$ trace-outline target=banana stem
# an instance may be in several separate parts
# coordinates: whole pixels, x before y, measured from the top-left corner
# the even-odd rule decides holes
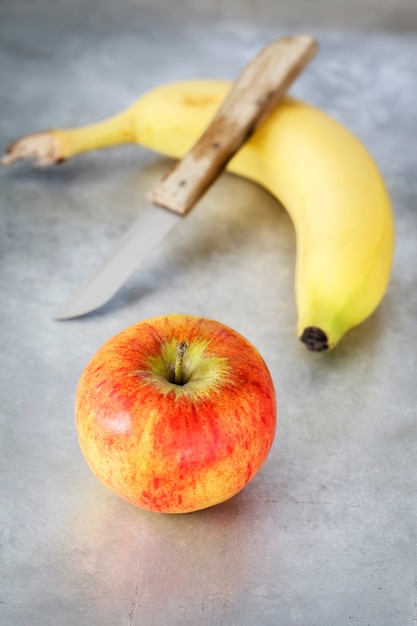
[[[60,142],[60,158],[67,159],[81,153],[106,148],[112,146],[135,142],[135,131],[132,118],[128,110],[94,124],[70,129],[64,129],[54,130],[53,132]]]

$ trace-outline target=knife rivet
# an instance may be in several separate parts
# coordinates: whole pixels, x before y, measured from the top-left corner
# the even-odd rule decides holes
[[[212,145],[213,148],[218,148],[220,147],[220,143],[218,142],[213,142]]]
[[[179,183],[179,185],[183,187],[184,186],[187,184],[187,180],[186,179],[182,179]]]

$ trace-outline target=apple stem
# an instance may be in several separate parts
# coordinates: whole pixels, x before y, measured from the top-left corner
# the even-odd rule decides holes
[[[186,342],[182,341],[177,344],[177,349],[175,365],[174,372],[174,384],[181,385],[183,384],[182,375],[182,370],[183,358],[188,346]]]

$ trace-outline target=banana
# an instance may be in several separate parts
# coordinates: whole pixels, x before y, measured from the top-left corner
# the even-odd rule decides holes
[[[376,309],[386,291],[392,267],[394,244],[394,221],[389,196],[376,164],[362,143],[347,129],[324,112],[304,102],[287,96],[229,163],[227,170],[258,183],[279,199],[290,215],[295,228],[297,247],[295,275],[295,291],[298,316],[298,337],[311,351],[322,351],[334,348],[349,329],[361,323]],[[192,146],[209,122],[230,88],[230,82],[217,80],[190,80],[160,86],[145,94],[126,110],[111,118],[89,126],[66,130],[53,130],[24,137],[11,145],[2,163],[7,165],[23,158],[34,158],[39,166],[56,163],[87,151],[125,143],[136,143],[174,158],[182,157]]]

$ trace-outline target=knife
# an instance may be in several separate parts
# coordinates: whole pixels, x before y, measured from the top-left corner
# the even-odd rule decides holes
[[[293,35],[276,40],[265,47],[248,63],[232,86],[224,101],[204,132],[191,149],[148,193],[148,205],[117,245],[109,257],[81,285],[57,311],[54,316],[57,321],[85,315],[102,306],[113,297],[126,281],[178,222],[184,218],[224,169],[229,161],[283,97],[287,89],[315,54],[317,49],[317,43],[312,37],[305,35]]]

